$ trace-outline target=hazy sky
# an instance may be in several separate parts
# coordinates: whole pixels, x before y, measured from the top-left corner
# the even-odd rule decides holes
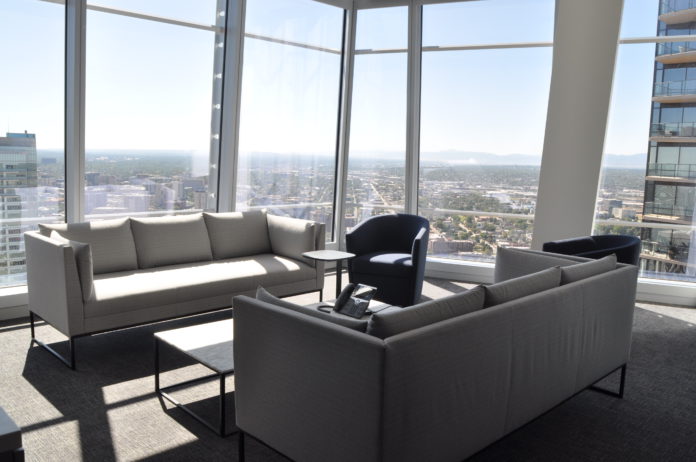
[[[88,149],[188,149],[206,155],[209,146],[214,33],[91,11],[87,15],[86,145]],[[423,53],[422,150],[427,151],[450,150],[541,154],[553,49],[549,48],[540,48]],[[340,63],[338,55],[248,39],[246,43],[240,143],[242,151],[307,152],[331,152],[335,145]],[[0,52],[3,57],[3,70],[0,74],[0,131],[27,131],[36,133],[38,148],[61,148],[63,143],[63,6],[36,0],[1,0],[0,5]],[[554,0],[492,0],[425,6],[423,45],[458,45],[553,40]],[[351,146],[354,151],[403,151],[405,141],[406,53],[356,56]],[[652,79],[654,44],[620,46],[606,146],[607,153],[630,154],[646,151]],[[248,0],[247,31],[330,48],[340,49],[342,10],[307,0]],[[404,7],[359,12],[357,48],[398,48],[407,45],[407,13]],[[97,0],[88,3],[126,9],[211,25],[215,22],[216,0]],[[655,35],[658,0],[625,0],[622,38]]]

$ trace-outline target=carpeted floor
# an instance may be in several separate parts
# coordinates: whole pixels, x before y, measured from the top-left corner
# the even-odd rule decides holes
[[[218,313],[78,339],[78,372],[72,372],[40,348],[29,346],[28,320],[0,322],[0,404],[23,429],[24,444],[27,461],[109,461],[113,460],[236,461],[237,437],[220,438],[168,403],[161,403],[153,394],[153,333],[175,327],[231,317],[229,310]],[[474,456],[473,461],[683,461],[696,460],[696,331],[692,311],[640,305],[636,308],[632,359],[628,371],[625,399],[621,400],[591,391],[585,391]],[[211,382],[190,389],[174,392],[175,397],[193,405],[195,410],[215,418],[217,383]],[[166,372],[162,376],[163,385],[206,374],[208,370],[168,351],[163,351]],[[461,290],[466,284],[430,279],[423,290],[426,298],[436,298]],[[248,461],[281,461],[285,459],[258,443],[248,439],[247,456]],[[58,343],[65,339],[49,326],[38,328],[39,338]],[[316,294],[294,298],[299,302],[314,302]],[[228,378],[228,390],[233,390],[234,378]],[[326,282],[327,289],[334,286],[330,276]],[[608,378],[606,386],[616,385]]]

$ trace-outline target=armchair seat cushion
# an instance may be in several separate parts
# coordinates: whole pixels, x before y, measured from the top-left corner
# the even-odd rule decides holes
[[[352,272],[356,273],[399,276],[408,276],[412,274],[413,268],[413,264],[411,255],[406,253],[385,253],[375,252],[354,257],[351,261]]]
[[[142,270],[130,271],[95,276],[93,297],[85,303],[85,318],[114,314],[211,297],[247,292],[253,293],[258,285],[271,286],[299,281],[312,278],[315,272],[314,268],[300,261],[271,254],[263,254],[254,256],[217,261],[181,264]]]

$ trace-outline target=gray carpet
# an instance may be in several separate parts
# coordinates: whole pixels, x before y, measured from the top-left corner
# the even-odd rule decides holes
[[[78,372],[70,371],[41,349],[29,346],[29,328],[26,320],[0,322],[0,404],[23,429],[27,461],[109,460],[236,461],[237,437],[220,438],[175,407],[160,402],[153,393],[153,333],[165,329],[230,317],[229,310],[218,313],[78,339]],[[590,391],[585,391],[474,456],[473,461],[547,461],[696,460],[696,327],[689,322],[642,308],[636,310],[632,359],[628,372],[625,398],[621,400]],[[217,383],[211,382],[172,394],[191,405],[198,411],[215,419]],[[170,351],[163,351],[166,371],[162,385],[206,374],[207,370]],[[249,461],[281,461],[285,459],[258,443],[248,440],[247,453]],[[432,280],[426,286],[425,295],[433,299],[462,289],[463,284]],[[38,335],[63,347],[62,337],[47,325],[38,328]],[[297,300],[311,302],[317,298],[310,294]],[[228,390],[233,390],[234,378],[227,381]],[[608,378],[607,387],[617,384]]]

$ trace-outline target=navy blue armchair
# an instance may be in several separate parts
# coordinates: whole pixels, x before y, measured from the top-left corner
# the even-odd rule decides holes
[[[346,250],[357,255],[348,262],[349,282],[367,284],[378,288],[375,298],[385,303],[401,306],[408,306],[418,303],[422,291],[429,232],[429,220],[419,216],[406,214],[390,214],[372,217],[360,223],[346,235]]]
[[[544,251],[568,255],[580,256],[589,258],[598,259],[611,254],[616,254],[618,262],[627,264],[638,265],[640,256],[641,241],[638,237],[626,235],[598,235],[592,236],[553,241],[544,243],[542,250]]]

